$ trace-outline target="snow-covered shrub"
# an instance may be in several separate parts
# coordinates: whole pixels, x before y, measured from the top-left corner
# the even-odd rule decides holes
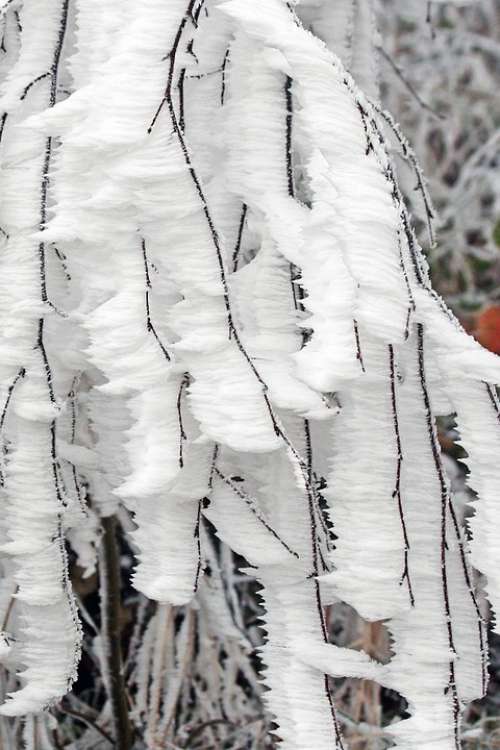
[[[67,708],[90,725],[94,744],[110,741],[100,722],[110,722],[119,748],[128,748],[136,726],[139,747],[168,747],[179,708],[195,725],[180,738],[191,749],[207,721],[235,724],[261,703],[252,660],[256,626],[240,601],[244,572],[262,601],[264,700],[282,747],[298,750],[346,747],[329,677],[366,678],[406,699],[409,716],[387,730],[400,750],[458,748],[461,709],[486,690],[486,629],[469,559],[486,578],[485,589],[494,611],[500,604],[497,494],[500,486],[500,410],[494,385],[500,382],[499,361],[466,334],[430,284],[427,265],[397,180],[391,151],[395,142],[411,163],[431,239],[433,210],[419,165],[393,119],[380,105],[375,67],[375,12],[368,0],[292,4],[277,0],[107,0],[7,0],[3,5],[0,192],[2,340],[2,609],[7,699],[0,711],[7,716],[28,715],[23,731],[27,747],[54,747],[59,738],[44,709],[55,706],[74,683],[83,635],[68,567],[69,554],[92,577],[98,549],[102,617],[90,651],[110,700],[90,714]],[[455,415],[477,500],[468,543],[442,458],[435,424],[439,415]],[[364,651],[330,644],[326,606],[341,601],[369,623],[386,624],[393,657],[379,662]],[[159,605],[152,614],[141,597],[125,668],[120,664],[117,518],[124,526],[135,557],[132,585]],[[267,720],[259,715],[260,730],[230,746],[267,747],[273,741]],[[222,719],[210,718],[215,695],[220,696]],[[11,691],[17,669],[21,688]]]

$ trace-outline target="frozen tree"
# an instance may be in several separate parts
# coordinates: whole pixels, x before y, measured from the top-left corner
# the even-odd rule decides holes
[[[399,750],[458,749],[462,709],[486,690],[488,657],[484,614],[474,569],[484,575],[484,590],[495,613],[500,605],[499,571],[500,410],[496,390],[500,372],[499,360],[468,336],[433,288],[391,155],[396,147],[410,164],[430,242],[434,246],[433,209],[416,156],[391,115],[381,106],[376,61],[380,43],[371,0],[306,0],[297,4],[274,0],[2,0],[1,115],[1,395],[2,569],[0,616],[3,622],[4,716],[28,716],[23,730],[26,747],[55,747],[49,710],[72,688],[81,651],[82,630],[68,567],[69,554],[91,575],[98,563],[103,618],[93,644],[108,699],[102,711],[120,748],[132,747],[134,728],[142,728],[137,747],[165,747],[180,704],[194,716],[226,679],[231,688],[223,697],[225,715],[251,714],[254,696],[262,693],[280,745],[289,750],[348,748],[331,688],[331,677],[367,678],[400,694],[408,703],[408,716],[387,728]],[[329,643],[325,607],[343,601],[369,623],[386,623],[393,656],[383,664],[362,651]],[[124,526],[135,554],[133,586],[160,606],[147,620],[147,600],[142,597],[127,664],[120,663],[117,523]],[[467,534],[442,459],[435,420],[453,414],[469,467],[468,482],[478,497]],[[249,654],[256,645],[244,628],[235,587],[227,584],[235,562],[259,589],[264,636],[262,686],[255,680]],[[93,744],[74,741],[76,749],[111,740],[93,716]],[[242,744],[223,747],[271,747],[271,730]],[[184,747],[196,747],[192,731]]]

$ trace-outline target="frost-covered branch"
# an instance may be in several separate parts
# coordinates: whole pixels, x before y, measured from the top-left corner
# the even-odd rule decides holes
[[[98,550],[102,620],[100,629],[81,606],[95,642],[88,652],[100,674],[96,715],[83,711],[76,694],[62,708],[89,725],[82,739],[130,748],[143,729],[146,747],[219,745],[249,737],[242,715],[252,718],[288,750],[347,750],[333,678],[366,679],[395,691],[408,703],[407,717],[386,727],[399,750],[458,749],[462,709],[487,688],[487,641],[482,599],[471,564],[486,577],[485,591],[495,612],[500,606],[497,547],[500,433],[497,358],[470,339],[433,287],[412,214],[414,202],[400,179],[401,163],[408,165],[431,252],[439,252],[435,213],[420,162],[396,121],[380,103],[376,49],[382,49],[370,0],[290,4],[279,0],[151,0],[114,6],[85,0],[23,0],[20,29],[9,3],[2,5],[6,74],[1,93],[0,307],[5,314],[0,343],[3,526],[2,565],[16,600],[7,620],[18,640],[5,648],[9,680],[22,684],[1,710],[7,715],[37,714],[70,690],[82,637],[68,569],[69,556],[91,580]],[[441,454],[436,419],[454,414],[470,467],[470,486],[479,494],[468,540]],[[329,614],[340,601],[368,623],[385,623],[393,652],[384,664],[366,652],[330,644]],[[125,607],[136,623],[122,634],[117,532],[133,570]],[[264,666],[260,685],[251,653],[258,646]],[[44,714],[25,730],[45,731]]]

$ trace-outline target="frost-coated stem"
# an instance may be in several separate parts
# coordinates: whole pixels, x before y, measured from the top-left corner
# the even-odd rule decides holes
[[[114,516],[102,518],[102,525],[103,533],[99,564],[102,632],[104,659],[107,666],[107,687],[109,694],[116,743],[120,750],[129,750],[132,746],[132,730],[129,718],[127,700],[123,675],[123,668],[120,637],[120,571],[119,555],[116,537],[116,520]]]

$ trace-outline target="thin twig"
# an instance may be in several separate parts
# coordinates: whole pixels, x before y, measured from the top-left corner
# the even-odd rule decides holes
[[[444,116],[438,113],[428,104],[423,100],[413,85],[406,77],[401,69],[384,49],[383,47],[379,46],[376,49],[386,61],[416,100],[422,108],[429,112],[434,117],[442,121],[446,119]]]
[[[73,709],[66,708],[61,705],[57,706],[57,710],[82,722],[99,733],[103,738],[107,740],[110,744],[115,745],[115,742],[109,734],[101,727],[89,716]]]
[[[286,550],[292,555],[297,558],[299,558],[299,554],[292,549],[279,535],[272,527],[265,518],[258,506],[257,501],[239,488],[230,478],[225,475],[215,466],[214,472],[238,497],[244,501],[247,506],[257,519],[266,529],[271,535],[275,537]]]
[[[146,317],[146,327],[148,332],[152,333],[166,360],[170,362],[171,358],[167,349],[161,340],[151,319],[150,302],[150,294],[152,287],[149,271],[149,264],[146,249],[146,245],[143,237],[141,240],[141,245],[144,267],[146,286],[145,295]]]
[[[415,606],[415,602],[411,580],[409,565],[409,556],[410,546],[401,493],[401,475],[403,456],[397,405],[394,347],[389,344],[389,358],[390,384],[392,411],[397,453],[397,457],[395,487],[392,497],[397,499],[398,509],[404,544],[404,561],[403,572],[400,581],[401,585],[406,579],[411,607]]]
[[[441,574],[444,610],[448,640],[448,644],[451,654],[456,655],[450,604],[446,554],[448,547],[446,529],[446,521],[449,498],[449,492],[440,455],[440,451],[426,380],[424,354],[424,329],[422,323],[417,323],[417,346],[419,375],[430,447],[440,487],[441,501],[441,543],[440,548]],[[449,680],[448,687],[451,691],[453,708],[455,747],[460,750],[459,727],[460,708],[456,680],[456,675],[454,657],[449,661]]]

